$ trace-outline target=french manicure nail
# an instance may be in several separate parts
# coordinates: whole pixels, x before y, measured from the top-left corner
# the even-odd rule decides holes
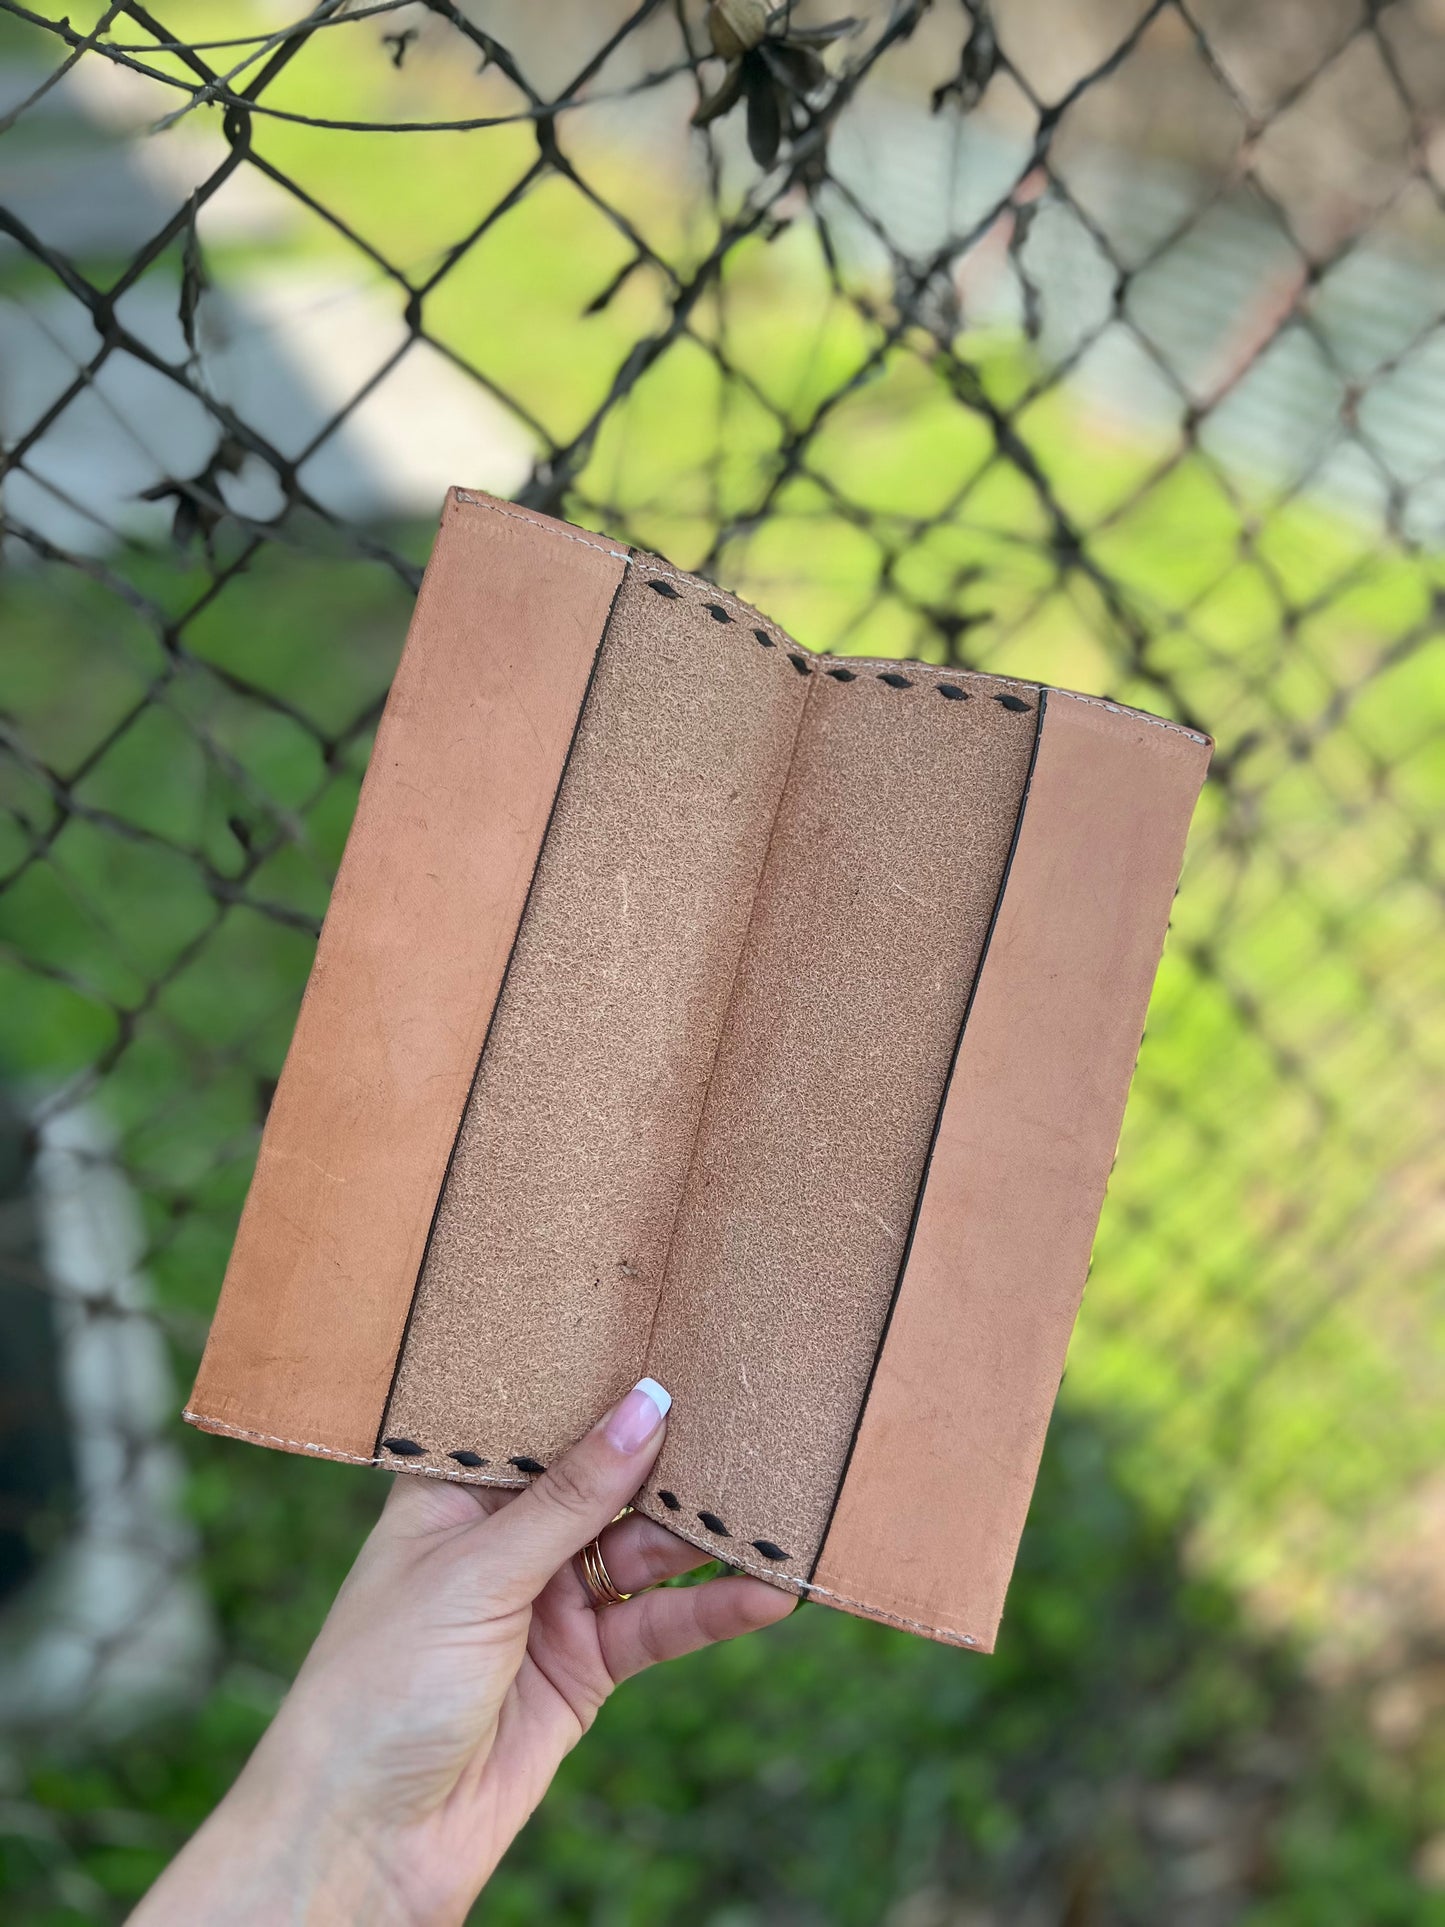
[[[606,1437],[615,1448],[627,1454],[637,1452],[651,1440],[672,1405],[671,1395],[654,1379],[645,1376],[616,1407],[606,1422]]]

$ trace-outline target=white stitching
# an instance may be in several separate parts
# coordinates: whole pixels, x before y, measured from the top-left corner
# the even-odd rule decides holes
[[[1209,746],[1208,737],[1185,726],[1131,706],[1119,704],[1108,699],[1047,685],[1051,695],[1056,695],[1067,700],[1099,708],[1180,735],[1202,746]]]
[[[637,549],[619,550],[549,518],[538,520],[501,504],[474,496],[459,487],[452,491],[458,500],[521,523],[540,532],[554,535],[619,559],[635,561],[651,571],[686,585],[692,590],[715,594],[748,620],[757,622],[767,627],[777,640],[794,649],[802,650],[802,646],[770,619],[728,591],[697,577],[678,570],[650,552]]]
[[[803,648],[773,621],[728,591],[697,577],[678,570],[647,551],[615,549],[568,526],[564,527],[550,518],[539,521],[493,501],[486,501],[457,487],[453,492],[458,500],[523,524],[540,532],[557,536],[613,557],[640,563],[651,571],[686,585],[693,590],[714,594],[729,603],[734,610],[749,620],[765,625],[778,641],[798,650]]]
[[[335,1460],[454,1481],[524,1489],[527,1482],[509,1480],[499,1474],[484,1474],[350,1453],[313,1441],[303,1441],[237,1426],[186,1408],[182,1415],[186,1421],[203,1428],[252,1442],[285,1446]],[[732,1553],[718,1555],[714,1547],[666,1519],[653,1520],[690,1544],[723,1559],[724,1563],[775,1583],[782,1579],[805,1592],[834,1600],[842,1607],[854,1608],[874,1618],[921,1633],[944,1636],[964,1646],[976,1647],[980,1641],[974,1636],[874,1607],[811,1581],[803,1580]]]
[[[713,594],[727,602],[733,610],[748,620],[764,625],[780,643],[821,660],[828,660],[806,650],[771,619],[732,593],[699,577],[678,570],[650,552],[638,549],[618,550],[547,517],[540,521],[498,503],[473,496],[458,486],[452,492],[458,500],[519,522],[540,532],[554,535],[616,558],[637,562],[651,572],[684,584],[693,590]]]
[[[293,1439],[237,1426],[186,1408],[182,1414],[183,1419],[190,1423],[240,1438],[270,1444],[286,1446],[362,1465],[377,1465],[382,1462],[376,1457],[353,1454],[318,1442]]]
[[[618,559],[629,560],[632,551],[616,549],[570,528],[563,528],[550,519],[538,520],[492,501],[485,501],[456,487],[452,492],[458,500],[520,523],[539,532],[574,542]]]

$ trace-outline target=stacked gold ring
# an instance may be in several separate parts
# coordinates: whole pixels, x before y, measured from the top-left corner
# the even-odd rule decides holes
[[[601,1551],[600,1536],[584,1547],[578,1556],[579,1571],[588,1597],[588,1602],[594,1612],[627,1601],[633,1595],[617,1588],[608,1571]],[[622,1508],[612,1523],[625,1517],[633,1510],[630,1505]]]
[[[599,1539],[594,1539],[579,1553],[579,1567],[590,1606],[595,1611],[625,1602],[633,1596],[617,1588],[608,1571],[601,1550]]]

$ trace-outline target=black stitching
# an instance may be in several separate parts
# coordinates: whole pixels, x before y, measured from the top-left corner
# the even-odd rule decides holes
[[[1012,712],[1022,712],[1031,710],[1032,705],[1014,695],[1006,693],[994,694],[994,700],[1003,707]]]
[[[483,1466],[488,1462],[485,1458],[470,1450],[456,1450],[449,1453],[449,1457],[464,1467],[471,1468]]]
[[[659,1490],[657,1495],[662,1504],[672,1512],[680,1509],[681,1503],[676,1494],[668,1490]]]
[[[385,1449],[399,1456],[414,1457],[426,1455],[428,1448],[410,1439],[399,1437],[383,1439],[382,1444]]]
[[[543,1464],[530,1457],[519,1455],[510,1458],[509,1463],[526,1474],[542,1474],[546,1469]]]
[[[948,700],[965,701],[970,699],[970,692],[954,684],[941,683],[934,685],[939,695]],[[905,690],[913,687],[912,680],[898,672],[879,672],[878,679],[891,688]],[[649,579],[647,586],[670,599],[679,599],[681,593],[672,583],[660,579]],[[993,699],[1011,711],[1028,711],[1032,707],[1020,698],[1007,694],[997,694]],[[726,624],[736,619],[724,606],[714,602],[702,605],[714,620]],[[856,672],[835,666],[824,672],[835,681],[846,684],[857,679]],[[803,655],[789,653],[788,660],[801,676],[813,674],[811,665]],[[756,626],[751,632],[761,647],[772,648],[776,646],[775,638]]]
[[[715,1514],[707,1511],[699,1511],[696,1516],[707,1529],[718,1536],[731,1537],[727,1527]]]
[[[756,1550],[769,1560],[780,1561],[788,1559],[791,1555],[778,1546],[773,1542],[765,1540],[755,1540],[750,1542]]]

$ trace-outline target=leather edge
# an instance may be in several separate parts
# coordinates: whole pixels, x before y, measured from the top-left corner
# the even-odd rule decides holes
[[[938,1147],[938,1142],[968,1024],[983,978],[1021,835],[1039,750],[1050,693],[1048,686],[1039,685],[1033,740],[1020,794],[1013,829],[973,981],[965,1003],[919,1178],[897,1275],[884,1318],[825,1526],[809,1569],[809,1584],[815,1580],[858,1444],[859,1436],[907,1272]]]
[[[421,1278],[430,1252],[466,1116],[482,1072],[496,1014],[504,996],[516,952],[517,939],[534,891],[542,855],[551,831],[615,611],[631,561],[624,562],[593,652],[587,678],[552,794],[545,825],[531,867],[527,887],[511,933],[506,962],[488,1013],[487,1025],[452,1136],[446,1162],[437,1185],[426,1236],[418,1263],[385,1397],[378,1421],[372,1456],[373,1462],[396,1464],[395,1459],[382,1459],[382,1448],[402,1360],[416,1308]],[[543,523],[545,518],[528,518]]]
[[[512,505],[452,490],[380,724],[193,1392],[183,1416],[193,1425],[293,1450],[371,1462],[438,1197],[612,605],[629,552]],[[428,777],[418,801],[416,771]]]
[[[943,1110],[914,1236],[832,1521],[814,1571],[816,1584],[866,1614],[974,1629],[961,1640],[975,1650],[992,1650],[1084,1281],[1193,809],[1210,758],[1208,741],[1176,727],[1163,732],[1137,713],[1051,689],[1011,864]],[[999,1119],[1017,1122],[1011,1138],[1000,1140]]]

